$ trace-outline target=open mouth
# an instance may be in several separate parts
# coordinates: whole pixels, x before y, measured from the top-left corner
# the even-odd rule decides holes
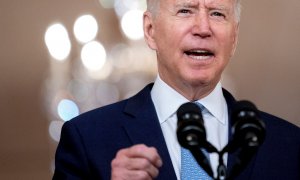
[[[199,49],[197,50],[192,50],[184,51],[185,54],[191,58],[198,60],[205,60],[210,58],[214,56],[214,53],[212,51]]]

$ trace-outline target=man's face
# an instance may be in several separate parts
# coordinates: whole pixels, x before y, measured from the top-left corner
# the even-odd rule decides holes
[[[187,86],[196,87],[206,85],[214,87],[220,79],[223,70],[234,52],[237,40],[238,24],[235,18],[234,10],[235,4],[235,0],[160,0],[160,6],[155,17],[145,13],[144,20],[144,27],[146,40],[149,46],[157,52],[159,74],[162,79],[174,88],[179,89],[183,86]]]

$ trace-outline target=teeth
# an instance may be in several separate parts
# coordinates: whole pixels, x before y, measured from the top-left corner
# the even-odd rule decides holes
[[[189,55],[189,57],[190,57],[197,60],[205,60],[210,58],[212,56],[205,56],[207,55],[201,56],[197,56]]]
[[[198,60],[205,60],[211,58],[213,55],[213,53],[207,50],[197,49],[193,50],[191,50],[186,52],[187,55],[191,58]]]
[[[192,50],[189,52],[200,53],[211,53],[209,51],[203,50]]]

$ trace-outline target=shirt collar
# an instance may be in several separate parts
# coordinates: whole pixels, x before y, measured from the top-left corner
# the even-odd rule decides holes
[[[153,87],[151,91],[151,97],[153,101],[158,117],[160,124],[161,124],[174,114],[181,105],[190,101],[180,94],[168,85],[158,76],[157,77]],[[220,123],[225,124],[224,112],[224,104],[226,107],[226,102],[223,95],[221,83],[219,82],[213,91],[207,96],[197,101],[203,105]]]
[[[221,82],[219,82],[213,91],[207,96],[197,101],[198,102],[202,104],[220,123],[225,124],[226,124],[226,120],[224,114],[225,116],[226,111],[225,111],[227,106],[226,101],[223,95]]]
[[[173,115],[181,105],[189,101],[187,99],[172,88],[163,81],[162,81],[160,77],[158,76],[151,91],[151,95],[159,120],[161,124],[166,121],[169,117]]]

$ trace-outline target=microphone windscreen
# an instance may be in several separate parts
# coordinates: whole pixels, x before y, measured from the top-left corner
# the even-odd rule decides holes
[[[181,117],[185,114],[187,113],[196,114],[194,113],[198,114],[201,114],[201,110],[200,109],[196,104],[191,102],[188,102],[183,104],[178,108],[177,113],[177,117]]]
[[[232,111],[232,118],[234,121],[240,118],[242,118],[246,116],[257,116],[259,114],[256,106],[251,102],[246,100],[242,100],[242,101],[237,101]],[[249,113],[250,111],[250,115]]]
[[[235,139],[235,141],[236,145],[240,144],[249,147],[251,146],[256,147],[260,146],[264,140],[265,136],[265,126],[264,122],[260,119],[260,114],[258,110],[254,104],[249,101],[243,100],[245,101],[238,101],[233,109],[231,118],[233,123],[232,129],[233,139]]]
[[[178,141],[180,145],[186,148],[195,147],[199,146],[201,144],[206,141],[206,134],[201,112],[200,107],[194,103],[189,102],[182,105],[181,105],[177,111],[177,119],[178,117],[177,126],[177,130],[176,132]]]

